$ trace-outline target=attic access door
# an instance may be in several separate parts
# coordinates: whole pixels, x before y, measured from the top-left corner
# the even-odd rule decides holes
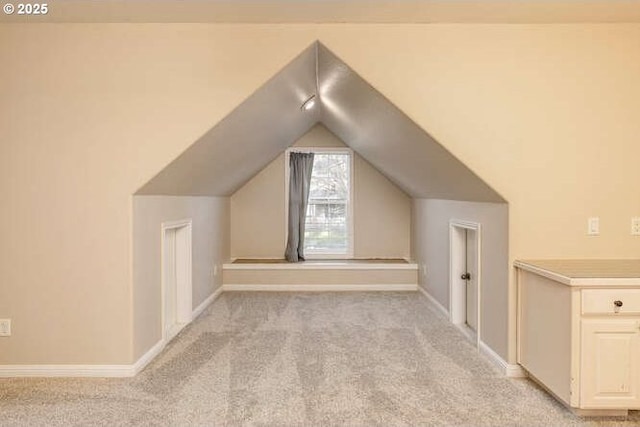
[[[479,223],[457,220],[450,220],[450,319],[452,323],[460,328],[479,348],[481,317],[480,305],[481,297],[481,227]]]
[[[166,222],[162,224],[162,261],[161,265],[162,271],[161,289],[162,319],[162,336],[165,341],[169,341],[178,334],[183,327],[191,321],[192,313],[192,224],[191,220]]]
[[[466,282],[466,315],[465,323],[472,331],[476,332],[477,328],[478,306],[477,307],[478,295],[478,269],[477,264],[478,260],[478,256],[476,244],[477,238],[477,234],[476,230],[470,229],[465,229],[465,271],[460,278]]]

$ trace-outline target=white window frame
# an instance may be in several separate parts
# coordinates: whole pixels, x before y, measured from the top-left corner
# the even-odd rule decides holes
[[[354,154],[353,150],[347,147],[290,147],[285,152],[285,216],[285,239],[284,243],[286,248],[288,236],[289,187],[290,175],[290,156],[291,152],[322,154],[343,154],[347,153],[349,156],[349,196],[347,214],[347,234],[348,238],[347,247],[347,252],[342,254],[305,254],[306,259],[353,259],[354,235],[353,231],[354,227],[353,203],[354,197]]]

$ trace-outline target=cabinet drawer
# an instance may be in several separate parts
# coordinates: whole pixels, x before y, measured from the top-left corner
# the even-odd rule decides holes
[[[618,301],[623,304],[619,308],[618,313],[623,314],[640,314],[640,289],[593,289],[591,290],[582,290],[582,314],[616,314],[616,307],[615,303]]]

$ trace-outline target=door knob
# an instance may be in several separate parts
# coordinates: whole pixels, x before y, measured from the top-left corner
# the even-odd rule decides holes
[[[468,272],[463,274],[462,273],[461,278],[463,280],[470,280],[471,278],[470,272],[469,274]]]

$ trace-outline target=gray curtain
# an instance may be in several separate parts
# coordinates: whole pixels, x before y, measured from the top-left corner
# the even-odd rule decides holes
[[[310,184],[314,157],[314,153],[304,153],[290,152],[289,200],[288,231],[287,246],[285,252],[285,258],[290,262],[304,261],[304,234]]]

